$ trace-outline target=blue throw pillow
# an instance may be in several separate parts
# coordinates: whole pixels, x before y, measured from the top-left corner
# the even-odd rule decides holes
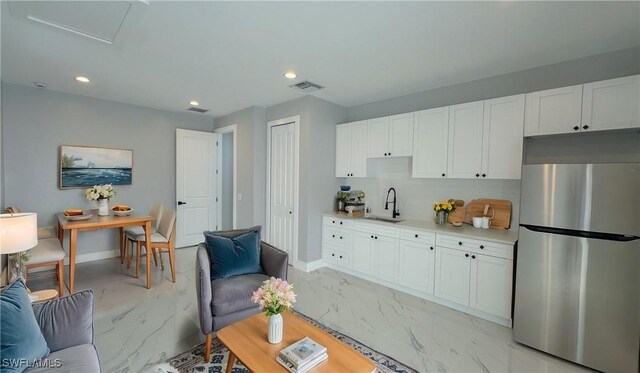
[[[256,229],[231,238],[224,237],[213,232],[205,232],[205,238],[211,264],[211,271],[210,275],[212,280],[233,276],[263,272],[260,262],[260,230]]]
[[[22,280],[17,280],[8,286],[0,295],[0,357],[0,372],[22,372],[36,360],[48,355],[50,351],[35,318],[31,303],[27,294],[27,290]]]

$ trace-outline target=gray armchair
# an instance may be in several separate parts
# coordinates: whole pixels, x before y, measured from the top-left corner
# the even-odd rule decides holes
[[[251,316],[260,312],[259,306],[251,301],[251,294],[261,285],[263,281],[271,277],[286,279],[288,266],[288,254],[262,241],[260,259],[264,274],[251,274],[212,280],[210,278],[210,261],[206,245],[202,243],[198,246],[196,262],[196,288],[201,332],[206,335],[205,361],[209,362],[213,333],[226,326]],[[230,238],[243,234],[250,230],[233,230],[235,231],[217,232],[216,234]]]
[[[27,368],[24,372],[32,373],[41,372],[50,372],[53,367],[60,366],[54,371],[59,372],[100,372],[101,370],[97,351],[94,345],[93,311],[94,307],[92,290],[85,290],[66,297],[59,298],[45,302],[33,304],[33,309],[37,323],[38,323],[51,353],[42,359],[47,361],[44,366]]]

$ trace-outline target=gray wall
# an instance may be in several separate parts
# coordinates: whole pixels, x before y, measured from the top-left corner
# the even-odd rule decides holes
[[[301,98],[267,108],[266,119],[270,121],[300,115],[300,137],[299,214],[299,236],[298,259],[304,262],[310,262],[321,259],[322,255],[321,244],[321,213],[333,211],[333,197],[338,189],[339,180],[335,178],[335,125],[346,121],[346,108],[312,96],[306,96]]]
[[[128,186],[115,186],[117,195],[111,204],[121,203],[130,205],[142,212],[147,211],[152,203],[158,202],[175,209],[175,128],[211,131],[213,122],[211,118],[189,113],[174,113],[17,85],[3,84],[2,104],[5,201],[5,205],[18,205],[25,211],[37,212],[39,226],[55,224],[54,214],[67,208],[95,208],[95,204],[85,200],[82,189],[58,190],[58,154],[60,145],[87,145],[130,149],[134,150],[133,184]],[[79,234],[78,254],[117,249],[116,234],[111,230],[104,230]]]
[[[264,108],[253,106],[214,120],[214,125],[216,129],[235,124],[237,125],[237,192],[242,195],[242,200],[237,200],[237,224],[238,228],[248,227],[256,225],[264,225],[265,213],[265,171],[266,167],[265,116]]]
[[[220,199],[222,213],[221,230],[229,230],[233,228],[233,201],[234,197],[233,192],[233,133],[226,133],[221,135],[222,157],[221,177],[222,181],[221,200]]]
[[[454,85],[358,106],[347,108],[347,118],[348,122],[457,104],[542,90],[631,75],[640,74],[640,47],[637,47],[564,62]]]

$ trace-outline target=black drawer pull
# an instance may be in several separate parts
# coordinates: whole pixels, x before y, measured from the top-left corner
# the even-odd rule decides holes
[[[343,258],[340,254],[339,258],[342,259]]]
[[[332,235],[333,238],[335,238],[335,235]]]
[[[372,240],[374,237],[372,234],[371,236]]]
[[[469,254],[467,253],[466,252],[465,257],[469,257]]]
[[[332,254],[332,257],[335,257],[335,254]]]
[[[378,237],[376,236],[373,238],[378,239]]]
[[[415,234],[415,238],[418,238],[418,234]]]
[[[458,243],[461,247],[462,243],[462,242],[458,242]]]
[[[474,255],[472,255],[472,259],[475,259],[477,257]]]
[[[342,239],[344,237],[341,236],[338,238]]]
[[[578,132],[579,128],[578,126],[574,126],[573,128],[576,132],[577,130]]]
[[[434,248],[432,247],[430,247],[430,250],[434,250]]]
[[[338,223],[341,225],[344,223],[342,222]]]
[[[582,128],[586,130],[587,129],[590,127],[588,125],[584,125]]]
[[[484,249],[484,246],[482,245],[480,245],[480,249]]]
[[[446,176],[445,173],[442,173],[442,177],[445,177]]]
[[[485,175],[483,172],[482,177],[486,177],[486,173]]]
[[[478,177],[481,175],[477,173],[475,176]]]

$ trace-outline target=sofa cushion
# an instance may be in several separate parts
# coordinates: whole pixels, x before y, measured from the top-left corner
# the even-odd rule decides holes
[[[25,370],[24,373],[48,373],[52,372],[61,373],[90,372],[101,372],[97,351],[94,346],[90,344],[83,344],[54,352],[42,359],[39,364]],[[52,367],[58,367],[53,370]]]
[[[212,315],[217,316],[224,315],[233,312],[258,306],[251,300],[252,293],[260,287],[265,280],[269,279],[269,276],[262,274],[249,274],[247,275],[237,276],[213,280],[211,283],[212,293]]]
[[[0,354],[2,358],[0,362],[0,372],[23,372],[28,365],[48,354],[49,349],[35,317],[24,283],[19,279],[8,286],[0,295]]]
[[[263,272],[260,262],[260,229],[258,228],[232,238],[222,236],[215,233],[205,233],[206,242],[211,264],[211,268],[210,275],[212,280],[228,277]]]

